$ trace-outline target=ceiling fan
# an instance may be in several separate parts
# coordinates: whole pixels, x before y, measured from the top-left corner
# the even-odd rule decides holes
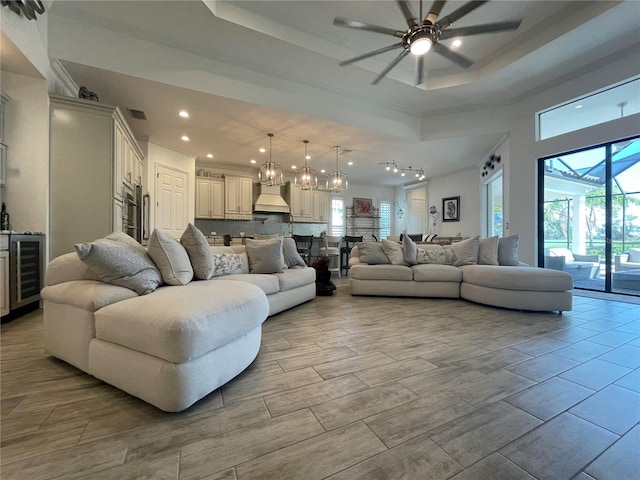
[[[469,1],[445,17],[438,18],[447,0],[438,0],[434,1],[429,11],[421,22],[414,16],[409,0],[396,0],[408,26],[408,30],[396,30],[385,27],[353,20],[337,17],[333,21],[333,25],[388,35],[402,39],[398,43],[342,61],[339,65],[343,66],[390,51],[401,48],[402,52],[373,80],[372,85],[376,84],[383,78],[404,58],[410,53],[416,56],[416,85],[422,84],[424,75],[424,54],[431,49],[436,53],[448,59],[463,68],[468,68],[474,64],[471,60],[451,50],[439,42],[443,40],[459,37],[498,32],[515,30],[519,27],[521,20],[494,23],[457,28],[449,28],[452,24],[487,2],[489,0],[475,1]],[[422,0],[420,0],[420,18],[422,18]]]

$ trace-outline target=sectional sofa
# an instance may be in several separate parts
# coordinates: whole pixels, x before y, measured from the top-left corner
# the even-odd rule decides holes
[[[385,240],[381,243],[366,242],[357,245],[352,249],[350,261],[350,287],[352,295],[369,295],[382,296],[460,298],[491,306],[534,311],[568,311],[572,309],[572,277],[564,271],[530,267],[518,261],[512,244],[509,248],[510,254],[498,255],[498,246],[501,239],[494,237],[480,241],[478,236],[450,246],[432,245],[411,245],[412,240],[404,236],[404,245]],[[407,242],[410,250],[415,249],[419,253],[407,256]],[[505,240],[513,242],[513,237]]]
[[[254,360],[260,348],[262,324],[267,317],[315,298],[315,270],[302,264],[283,269],[283,259],[274,273],[249,273],[259,269],[256,262],[250,262],[246,250],[254,247],[205,247],[216,261],[209,268],[212,278],[192,281],[183,256],[161,252],[153,256],[162,271],[158,277],[140,244],[126,248],[142,248],[134,255],[128,252],[123,256],[125,263],[141,263],[134,272],[123,276],[116,283],[126,282],[134,277],[147,276],[130,288],[113,283],[98,267],[90,267],[80,259],[80,252],[60,256],[49,264],[42,293],[44,305],[44,341],[46,352],[165,411],[181,411],[238,375]],[[165,239],[166,244],[177,251],[180,246]],[[203,266],[192,258],[194,271]],[[110,265],[117,265],[119,260],[108,257]]]

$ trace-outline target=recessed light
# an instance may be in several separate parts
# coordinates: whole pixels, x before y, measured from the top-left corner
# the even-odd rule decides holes
[[[206,155],[206,157],[211,159],[214,158],[213,154],[209,153]]]
[[[183,118],[189,118],[189,113],[187,111],[183,110],[182,109],[179,113],[179,116]]]
[[[457,48],[461,46],[462,45],[462,41],[459,39],[455,39],[452,43],[452,47]]]
[[[321,169],[320,172],[322,173],[326,173],[326,170],[325,169]]]
[[[265,153],[266,151],[267,150],[263,147],[262,146],[259,150],[260,153]]]
[[[250,162],[251,164],[255,164],[257,163],[255,159],[251,159]]]
[[[310,160],[311,158],[311,156],[310,155],[306,155],[305,158],[306,160]]]
[[[354,162],[352,161],[350,161],[346,164],[349,166],[353,166]]]
[[[291,168],[291,169],[296,170],[297,168],[297,166],[296,165],[292,165]]]
[[[575,109],[579,109],[583,107],[583,105],[581,104],[579,104],[575,106]]]
[[[181,140],[186,142],[190,141],[190,139],[187,135],[183,135],[181,138]]]

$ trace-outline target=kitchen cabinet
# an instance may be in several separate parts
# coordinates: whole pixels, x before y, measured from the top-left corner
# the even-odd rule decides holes
[[[313,221],[321,223],[330,221],[331,211],[331,200],[329,192],[323,191],[314,190],[312,195]]]
[[[114,231],[123,231],[123,192],[126,188],[131,191],[136,183],[142,183],[143,155],[119,108],[87,100],[50,94],[50,101],[50,254],[51,258],[73,251],[76,243],[91,241],[105,236]]]
[[[292,222],[309,222],[313,221],[312,190],[302,190],[298,185],[289,184],[289,204],[291,211]]]
[[[253,182],[251,177],[231,176],[227,175],[224,180],[224,184],[225,190],[224,194],[225,198],[225,212],[224,219],[247,220],[252,220],[252,204],[253,198],[252,194]]]
[[[195,188],[196,195],[195,206],[195,217],[205,219],[225,219],[225,180],[217,178],[210,178],[196,177]]]

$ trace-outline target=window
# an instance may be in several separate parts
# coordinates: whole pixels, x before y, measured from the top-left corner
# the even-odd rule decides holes
[[[341,197],[333,197],[331,201],[331,226],[330,230],[332,235],[345,236],[345,224],[344,203],[344,199]]]
[[[391,225],[391,206],[390,202],[386,201],[381,201],[379,209],[380,221],[380,228],[379,232],[380,234],[380,239],[387,239],[391,233],[390,229]]]
[[[486,233],[487,237],[498,235],[498,236],[502,236],[503,232],[503,198],[502,175],[497,175],[485,185],[487,202],[486,203],[487,208],[486,213]]]

